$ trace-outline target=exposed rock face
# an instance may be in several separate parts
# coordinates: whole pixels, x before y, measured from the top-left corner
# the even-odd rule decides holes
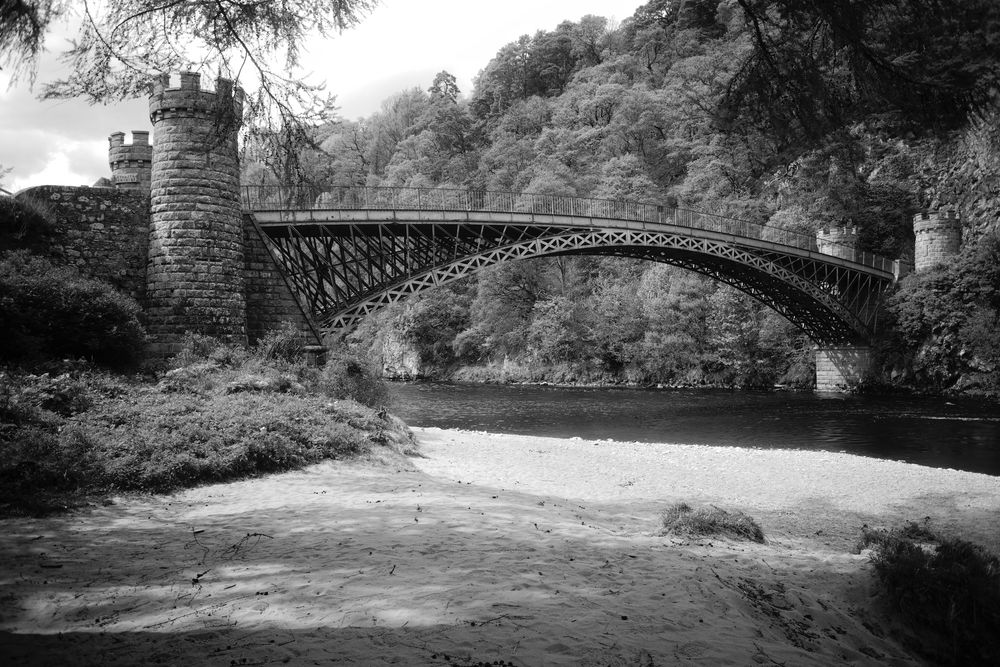
[[[1000,110],[994,110],[971,122],[964,131],[938,146],[937,150],[925,158],[920,166],[921,196],[926,209],[951,208],[960,212],[963,222],[963,230],[968,240],[976,239],[983,234],[1000,228]]]
[[[418,352],[395,332],[387,332],[383,340],[382,349],[382,368],[383,376],[387,378],[407,380],[420,378],[424,375]]]

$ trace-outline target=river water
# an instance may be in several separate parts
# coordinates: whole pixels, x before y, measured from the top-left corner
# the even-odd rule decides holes
[[[1000,405],[986,401],[914,397],[822,396],[804,393],[709,390],[653,390],[618,388],[573,388],[509,385],[466,385],[432,382],[391,384],[392,410],[410,425],[558,437],[772,448],[828,450],[1000,476]]]

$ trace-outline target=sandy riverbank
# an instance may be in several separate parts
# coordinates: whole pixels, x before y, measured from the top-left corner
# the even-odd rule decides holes
[[[929,516],[933,527],[983,543],[996,551],[1000,545],[1000,478],[837,454],[567,440],[416,429],[425,458],[408,459],[394,466],[327,463],[299,472],[195,489],[169,496],[121,499],[117,504],[58,518],[0,520],[0,662],[7,664],[341,664],[470,665],[500,661],[517,665],[918,664],[888,633],[887,620],[872,608],[869,564],[852,550],[862,524],[892,526]],[[658,535],[658,511],[677,500],[743,510],[759,520],[769,541],[763,545],[717,540],[684,540]]]

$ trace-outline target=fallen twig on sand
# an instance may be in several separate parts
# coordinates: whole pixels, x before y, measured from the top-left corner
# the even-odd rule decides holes
[[[228,547],[221,553],[221,557],[227,560],[231,560],[237,556],[242,551],[256,546],[263,538],[274,539],[271,535],[256,532],[254,533],[248,533],[240,540],[236,543]],[[249,543],[256,538],[252,545]]]

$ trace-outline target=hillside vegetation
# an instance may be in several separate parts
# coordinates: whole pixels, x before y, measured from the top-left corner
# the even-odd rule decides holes
[[[425,89],[402,90],[367,118],[318,127],[291,160],[246,165],[245,182],[472,188],[647,201],[678,205],[810,233],[824,226],[855,225],[863,248],[894,258],[912,253],[911,219],[917,211],[955,205],[964,217],[967,243],[957,267],[905,282],[882,319],[884,380],[921,387],[997,388],[996,343],[982,332],[996,330],[998,289],[989,248],[996,233],[997,120],[990,91],[998,76],[998,7],[988,0],[893,0],[876,3],[799,2],[795,0],[651,0],[618,26],[593,15],[517,38],[484,64],[472,91],[460,91],[449,72],[440,73]],[[781,317],[740,292],[672,266],[604,257],[558,257],[500,266],[374,315],[352,340],[380,355],[386,338],[416,351],[423,373],[473,379],[512,379],[760,386],[810,383],[812,344]]]

